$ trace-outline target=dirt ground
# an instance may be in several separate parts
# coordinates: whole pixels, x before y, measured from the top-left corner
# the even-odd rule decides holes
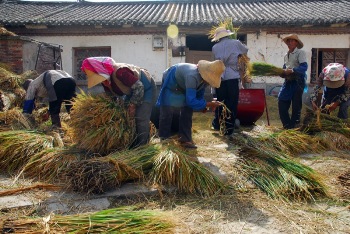
[[[309,202],[287,202],[270,198],[239,175],[234,166],[238,156],[238,147],[235,143],[219,135],[218,132],[210,129],[210,123],[213,113],[194,113],[193,138],[199,148],[193,153],[198,157],[214,171],[220,172],[229,183],[233,185],[232,191],[228,194],[205,198],[192,195],[174,194],[161,194],[161,196],[147,197],[130,200],[123,199],[115,201],[115,206],[124,205],[133,205],[158,210],[171,217],[177,222],[176,233],[204,233],[208,234],[251,233],[350,233],[350,193],[344,193],[344,189],[337,180],[338,175],[350,170],[350,152],[337,153],[333,152],[325,152],[321,154],[311,153],[303,155],[295,155],[296,160],[311,167],[318,172],[329,189],[329,197]],[[276,106],[271,103],[269,120],[271,127],[282,127],[276,115]],[[257,121],[256,126],[240,127],[239,131],[253,131],[255,127],[265,128],[268,122],[265,114]],[[28,209],[26,210],[14,210],[12,215],[31,215],[37,211]],[[0,218],[10,215],[8,211],[5,213],[0,211]]]

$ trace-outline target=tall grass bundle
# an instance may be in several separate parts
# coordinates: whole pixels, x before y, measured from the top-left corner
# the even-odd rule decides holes
[[[52,148],[48,148],[50,149],[45,149],[32,156],[28,162],[24,167],[22,171],[26,178],[36,179],[40,181],[49,182],[53,182],[64,183],[66,179],[65,176],[66,172],[71,164],[80,161],[84,156],[78,150],[72,149]]]
[[[21,168],[29,162],[32,156],[43,150],[50,148],[53,148],[53,137],[33,131],[24,131],[19,130],[15,131],[10,131],[0,132],[0,166],[8,172],[11,173],[16,171]]]
[[[204,196],[209,196],[223,192],[225,189],[225,184],[215,175],[209,170],[185,152],[175,146],[168,145],[167,148],[161,150],[161,151],[158,155],[154,156],[154,165],[150,173],[150,183],[153,184],[171,186],[176,186],[179,191],[193,194],[198,193]]]
[[[254,62],[249,64],[249,68],[248,68],[250,75],[255,76],[281,76],[283,73],[283,69],[279,67],[274,66],[274,65],[262,62]]]
[[[116,150],[122,150],[128,148],[135,138],[135,126],[133,118],[129,117],[127,109],[121,101],[115,101],[106,96],[94,96],[83,93],[77,95],[73,102],[73,107],[70,115],[71,119],[67,132],[80,149],[88,150],[93,153],[107,154]]]
[[[270,197],[285,200],[296,200],[301,201],[314,199],[314,198],[327,195],[326,189],[319,176],[310,168],[286,157],[287,156],[260,144],[255,140],[249,140],[249,143],[245,146],[243,146],[240,152],[240,164],[242,173],[253,183],[260,189],[269,195]]]
[[[260,134],[258,137],[259,141],[263,142],[267,147],[286,153],[291,156],[292,156],[304,153],[315,152],[322,152],[326,149],[320,138],[308,135],[296,129],[292,129],[288,130],[284,130],[267,134]]]
[[[159,145],[151,144],[147,144],[142,146],[129,150],[118,151],[110,154],[108,156],[124,163],[130,166],[136,170],[141,171],[146,174],[148,174],[152,168],[153,166],[153,157],[160,153],[160,149]]]
[[[16,233],[118,233],[133,234],[137,233],[142,234],[165,233],[163,234],[173,233],[174,224],[171,220],[175,220],[164,216],[164,212],[160,213],[149,210],[138,210],[122,207],[104,210],[98,212],[64,216],[54,215],[42,218],[30,218],[15,220],[5,220],[3,230]]]
[[[115,188],[119,186],[123,183],[127,181],[134,180],[142,177],[142,174],[124,163],[118,161],[110,157],[100,157],[98,158],[93,158],[79,161],[71,163],[67,171],[67,176],[69,183],[69,187],[75,191],[84,193],[89,194],[99,194],[104,193]]]

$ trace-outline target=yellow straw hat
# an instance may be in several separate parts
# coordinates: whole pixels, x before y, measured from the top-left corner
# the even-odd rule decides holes
[[[107,78],[101,75],[95,73],[87,69],[85,69],[84,72],[86,73],[88,84],[88,88],[90,88],[99,84],[102,83],[102,82],[107,80]]]
[[[303,43],[302,42],[298,37],[296,34],[291,34],[289,35],[288,35],[282,39],[285,43],[286,43],[288,39],[292,39],[297,41],[298,43],[298,44],[297,48],[300,49],[303,47]]]
[[[223,62],[221,60],[217,60],[210,62],[211,61],[201,60],[198,63],[198,69],[201,76],[205,81],[209,83],[209,85],[215,88],[219,88],[221,83],[221,76],[225,70],[225,66]]]
[[[233,32],[232,32],[223,27],[218,27],[215,31],[214,38],[210,41],[214,42],[217,41],[222,38],[225,37],[229,36],[235,33]]]

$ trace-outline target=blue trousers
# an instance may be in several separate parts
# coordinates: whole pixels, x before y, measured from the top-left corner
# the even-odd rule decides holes
[[[295,91],[291,100],[278,100],[278,103],[279,115],[284,128],[287,129],[295,128],[298,123],[299,125],[301,116],[302,102],[303,88],[300,87],[302,86],[298,86]],[[289,110],[292,105],[292,112],[290,117]]]

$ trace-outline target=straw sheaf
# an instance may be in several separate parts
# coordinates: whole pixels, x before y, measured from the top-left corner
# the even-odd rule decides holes
[[[73,107],[70,116],[71,117],[69,126],[67,132],[75,143],[79,149],[86,150],[92,153],[97,153],[104,155],[116,150],[122,150],[128,148],[135,138],[135,126],[134,119],[129,117],[127,109],[121,100],[115,101],[108,97],[103,95],[99,96],[94,96],[86,94],[82,91],[73,101]]]
[[[67,170],[67,178],[69,178],[69,187],[75,191],[88,194],[101,194],[116,188],[120,186],[124,182],[137,179],[141,177],[141,174],[133,169],[129,166],[110,157],[102,157],[98,158],[95,158],[78,161],[71,164]]]
[[[19,131],[12,131],[0,132],[0,165],[2,168],[6,168],[9,173],[13,173],[16,172],[30,161],[31,157],[45,149],[53,148],[53,137],[38,133],[34,131]]]

